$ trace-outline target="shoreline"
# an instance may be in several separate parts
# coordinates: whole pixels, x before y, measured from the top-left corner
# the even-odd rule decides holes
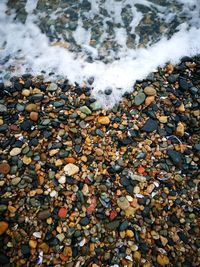
[[[199,201],[200,121],[200,57],[190,58],[186,57],[176,66],[169,64],[148,76],[145,80],[136,82],[133,92],[125,94],[122,101],[109,110],[101,109],[100,104],[90,97],[91,91],[90,87],[70,86],[67,81],[62,83],[46,82],[30,77],[11,78],[12,86],[7,88],[0,84],[0,186],[2,194],[0,199],[0,239],[3,244],[0,254],[0,265],[7,266],[63,266],[71,267],[86,266],[96,267],[101,266],[141,266],[145,267],[156,266],[198,266],[200,261],[198,251],[200,247],[199,232]]]

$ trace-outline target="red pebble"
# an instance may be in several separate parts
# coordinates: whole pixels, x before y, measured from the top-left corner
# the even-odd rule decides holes
[[[87,209],[87,214],[89,215],[93,213],[96,208],[97,204],[96,201],[96,197],[93,197],[91,200],[91,204],[90,205]]]
[[[63,207],[61,208],[60,208],[58,212],[58,216],[61,218],[65,218],[67,214],[67,209]]]
[[[115,210],[111,210],[109,218],[111,221],[115,219],[117,216],[117,211]]]

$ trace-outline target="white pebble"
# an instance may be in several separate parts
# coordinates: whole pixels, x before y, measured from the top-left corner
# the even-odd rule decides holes
[[[59,183],[62,184],[66,183],[66,177],[65,176],[61,176],[58,180]]]

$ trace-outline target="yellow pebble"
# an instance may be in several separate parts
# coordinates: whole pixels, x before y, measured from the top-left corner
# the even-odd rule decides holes
[[[139,251],[135,251],[133,255],[133,256],[136,261],[140,261],[141,257],[141,253]]]
[[[134,237],[134,232],[131,230],[126,230],[126,236],[131,238]]]
[[[34,249],[37,247],[37,241],[35,240],[29,240],[29,246]]]
[[[169,258],[165,255],[160,254],[157,256],[157,260],[158,264],[160,264],[162,266],[168,265],[169,263]]]
[[[98,118],[98,123],[104,125],[106,125],[110,123],[110,121],[109,117],[105,116],[102,116]]]
[[[26,89],[25,88],[22,92],[22,95],[26,97],[28,97],[30,94],[30,90]]]
[[[52,224],[52,220],[53,221],[51,217],[47,219],[47,224],[50,224],[48,225]]]
[[[32,161],[30,157],[24,156],[22,159],[23,163],[27,165],[29,165],[31,162]]]
[[[16,212],[16,208],[14,206],[10,206],[9,204],[8,209],[11,213],[15,213]]]

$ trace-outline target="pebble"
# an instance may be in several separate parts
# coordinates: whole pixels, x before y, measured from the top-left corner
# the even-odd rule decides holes
[[[148,119],[145,123],[141,129],[141,130],[146,132],[149,133],[154,131],[158,129],[158,125],[157,121],[152,119]]]
[[[31,163],[32,159],[30,157],[24,156],[22,159],[22,160],[25,165],[29,165]]]
[[[28,97],[30,94],[30,90],[26,89],[25,88],[22,92],[22,95],[26,97]]]
[[[34,249],[37,247],[37,241],[35,240],[29,240],[29,246]]]
[[[23,121],[20,125],[21,130],[26,131],[30,131],[32,126],[33,126],[33,122],[30,120],[27,120]]]
[[[168,117],[166,116],[161,116],[158,118],[161,123],[167,123],[168,121]]]
[[[79,167],[74,164],[70,163],[66,165],[65,164],[64,170],[67,175],[72,176],[78,173],[79,171]]]
[[[96,155],[98,156],[102,156],[103,154],[103,150],[99,148],[98,147],[95,151]]]
[[[33,103],[30,103],[26,105],[25,110],[30,113],[32,111],[37,109],[37,105]]]
[[[51,198],[56,197],[58,196],[58,192],[56,190],[52,190],[50,193],[50,197],[53,197]]]
[[[51,216],[51,212],[48,210],[41,210],[43,211],[39,211],[39,214],[38,212],[37,216],[39,220],[44,220],[50,217]]]
[[[90,115],[92,113],[90,109],[86,106],[83,106],[78,109],[83,113],[87,115]]]
[[[176,135],[180,136],[184,136],[185,128],[183,123],[179,122],[177,127],[176,130]]]
[[[146,181],[146,177],[144,176],[132,174],[131,177],[132,180],[135,180],[141,182],[145,182]]]
[[[150,105],[154,102],[155,98],[155,96],[147,96],[145,100],[145,106],[149,106]]]
[[[20,154],[22,149],[17,147],[13,148],[10,152],[11,157],[12,156],[16,156]]]
[[[7,230],[8,228],[8,223],[4,221],[0,221],[0,235],[4,234]]]
[[[156,94],[156,89],[151,86],[147,86],[146,88],[145,86],[144,92],[146,95],[151,96],[155,96]]]
[[[176,108],[177,111],[181,112],[185,112],[185,107],[183,103],[181,103],[181,105],[177,107]]]
[[[136,106],[138,106],[142,104],[145,100],[146,97],[144,93],[138,93],[135,97],[134,102]]]
[[[58,216],[61,218],[65,218],[67,215],[67,209],[63,207],[61,208],[60,208],[58,212]]]
[[[98,123],[103,125],[107,125],[111,122],[110,121],[109,117],[105,116],[100,116],[98,119]]]
[[[7,107],[5,105],[1,104],[0,105],[0,113],[6,113],[7,111]]]
[[[57,90],[58,88],[57,84],[55,83],[50,83],[50,84],[47,88],[48,91],[53,92]]]
[[[170,262],[169,263],[169,259],[166,255],[160,254],[157,256],[157,263],[161,265],[162,266],[168,265]]]
[[[34,231],[33,236],[39,239],[42,237],[42,233],[40,232],[35,232]]]
[[[39,117],[39,116],[38,112],[36,112],[32,111],[30,114],[30,119],[33,121],[37,121]]]
[[[136,261],[140,261],[141,259],[141,253],[139,251],[135,251],[133,254],[133,256]]]
[[[90,108],[94,111],[100,110],[102,107],[102,105],[97,101],[93,102],[91,105],[90,103]]]
[[[126,229],[126,236],[130,238],[134,237],[134,232],[133,231],[128,229],[127,231]]]
[[[10,171],[10,165],[8,163],[4,162],[2,163],[0,163],[0,173],[4,174],[8,174]]]
[[[130,203],[128,201],[125,197],[121,197],[117,199],[117,203],[119,207],[123,210],[125,210],[130,207]]]
[[[81,219],[79,223],[81,224],[79,225],[86,226],[90,223],[90,219],[87,217],[85,217]]]
[[[105,225],[107,229],[111,231],[115,230],[119,227],[120,223],[120,221],[119,220],[115,220],[115,221],[110,222]]]
[[[57,235],[56,237],[60,242],[64,242],[62,241],[66,238],[65,237],[64,233],[61,233]]]
[[[65,176],[61,176],[58,180],[59,183],[61,184],[65,184],[66,182],[66,177]]]
[[[11,184],[15,186],[20,183],[21,179],[20,177],[16,177],[11,180]]]
[[[182,166],[182,157],[181,153],[178,152],[174,150],[170,149],[168,151],[167,149],[167,154],[170,158],[175,166],[180,167]]]

